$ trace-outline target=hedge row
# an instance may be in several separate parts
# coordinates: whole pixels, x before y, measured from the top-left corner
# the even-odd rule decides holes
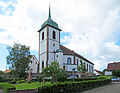
[[[111,80],[109,79],[103,79],[105,80],[99,79],[101,80],[94,80],[77,82],[70,82],[62,83],[47,85],[45,85],[38,88],[38,93],[72,93],[79,92],[90,89],[101,86],[106,85],[111,83]]]
[[[14,80],[16,81],[21,80],[26,80],[23,78],[11,78],[9,79],[0,79],[0,82],[10,82]]]
[[[14,85],[9,83],[0,83],[0,89],[3,89],[5,93],[7,93],[8,90],[16,89]]]
[[[97,80],[97,78],[95,77],[84,77],[80,78],[75,78],[74,81],[84,81],[93,80]],[[68,79],[65,81],[73,81],[73,79]]]

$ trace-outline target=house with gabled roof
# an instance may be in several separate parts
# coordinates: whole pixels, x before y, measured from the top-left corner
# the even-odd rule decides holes
[[[117,70],[119,70],[120,68],[120,62],[115,62],[111,63],[108,63],[107,67],[107,71],[105,71],[105,75],[112,75],[112,71]]]

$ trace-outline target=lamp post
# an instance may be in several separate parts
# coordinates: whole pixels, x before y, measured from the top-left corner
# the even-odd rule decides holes
[[[75,72],[76,68],[75,68],[72,69],[73,75],[73,83],[74,81]]]
[[[55,55],[56,51],[54,50],[53,49],[54,57],[54,63],[55,61]]]

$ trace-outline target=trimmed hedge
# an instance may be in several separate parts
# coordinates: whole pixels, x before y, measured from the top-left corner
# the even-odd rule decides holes
[[[95,77],[84,77],[80,78],[75,78],[74,81],[84,81],[93,80],[97,80],[97,78]],[[65,81],[73,81],[73,79],[68,79]]]
[[[11,78],[9,79],[1,79],[0,82],[8,82],[11,83],[14,79],[14,81],[23,80],[27,80],[23,78]]]
[[[75,82],[70,82],[60,83],[48,85],[45,85],[38,88],[38,93],[74,93],[79,91],[79,92],[90,89],[101,86],[106,85],[111,83],[111,80],[109,79],[98,79],[100,80],[95,80],[83,81],[79,82],[81,81],[77,82],[79,81]]]
[[[7,93],[8,90],[16,89],[14,85],[9,83],[0,83],[0,88],[3,89],[4,92]]]

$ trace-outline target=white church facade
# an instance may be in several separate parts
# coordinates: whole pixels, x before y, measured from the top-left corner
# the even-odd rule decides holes
[[[51,19],[50,7],[49,10],[49,16],[47,20],[41,25],[41,29],[37,32],[39,32],[39,73],[41,73],[43,68],[49,65],[51,62],[56,61],[58,62],[61,68],[66,69],[64,70],[68,72],[72,71],[73,68],[77,68],[78,65],[80,65],[80,61],[81,59],[84,64],[85,64],[87,69],[88,69],[87,73],[93,73],[94,65],[94,64],[82,56],[69,49],[62,45],[60,45],[60,32],[63,30],[59,29],[58,24]]]

